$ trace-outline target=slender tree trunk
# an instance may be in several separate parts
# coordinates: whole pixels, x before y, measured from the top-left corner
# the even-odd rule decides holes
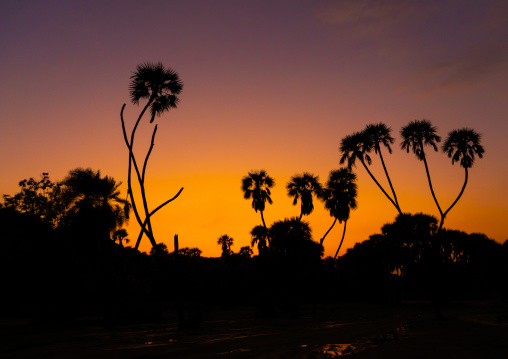
[[[325,238],[332,229],[334,226],[337,220],[337,218],[335,218],[331,226],[324,235],[320,241],[321,246],[322,244],[323,243]]]
[[[467,184],[468,180],[468,170],[466,166],[465,171],[465,180],[461,190],[458,196],[452,204],[444,213],[441,218],[440,224],[439,226],[438,233],[441,231],[443,226],[444,222],[446,216],[449,212],[455,205],[461,197],[463,194]]]
[[[380,156],[381,161],[385,174],[391,189],[393,196],[394,204],[400,215],[401,214],[402,214],[395,191],[388,173],[383,157],[381,151],[381,147],[380,149],[379,144],[377,144],[379,156]]]
[[[177,311],[177,315],[179,326],[179,328],[183,328],[185,325],[185,319],[181,302],[180,293],[181,289],[180,285],[179,266],[179,249],[178,236],[179,235],[175,234],[174,239],[174,251],[175,257],[174,255],[175,269],[174,277],[175,283],[175,304]]]
[[[362,159],[360,157],[360,160],[362,164],[370,176],[383,193],[390,201],[399,212],[400,214],[400,210],[394,201],[387,193],[384,189],[375,178],[371,172],[368,168],[368,167]]]
[[[347,220],[345,220],[344,225],[344,227],[342,237],[338,248],[335,254],[334,259],[338,258],[337,257],[344,240],[346,231]]]
[[[420,143],[420,147],[423,155],[423,159],[425,167],[429,185],[434,201],[438,209],[441,216],[441,219],[444,220],[444,215],[442,210],[437,200],[432,184],[429,170],[425,154],[422,143]]]
[[[263,212],[264,211],[260,210],[262,222],[264,227],[265,227],[265,229],[267,228],[266,225],[264,218]]]

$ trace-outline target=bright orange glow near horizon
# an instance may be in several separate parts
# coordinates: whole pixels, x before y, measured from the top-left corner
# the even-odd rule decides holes
[[[481,232],[502,243],[508,238],[508,166],[506,137],[508,133],[508,37],[508,5],[498,1],[469,1],[457,13],[454,0],[430,1],[418,5],[390,0],[378,4],[365,0],[295,2],[190,0],[169,2],[123,3],[91,1],[1,2],[0,7],[1,78],[0,135],[1,166],[0,194],[16,194],[19,181],[48,171],[52,180],[62,180],[74,167],[89,167],[124,183],[121,191],[126,192],[128,153],[122,137],[119,113],[126,102],[125,120],[129,132],[142,108],[129,103],[128,87],[131,74],[140,62],[160,62],[178,72],[184,84],[178,108],[157,119],[158,129],[155,147],[148,166],[146,188],[151,209],[185,188],[179,198],[153,216],[154,235],[172,251],[172,236],[178,233],[181,247],[199,247],[205,256],[220,256],[217,238],[225,233],[234,238],[233,251],[250,244],[250,230],[262,220],[241,193],[241,179],[250,171],[264,169],[276,180],[272,203],[264,212],[267,224],[300,214],[284,190],[290,176],[309,171],[325,182],[330,170],[339,168],[339,140],[370,123],[384,122],[393,129],[393,154],[383,153],[403,212],[439,215],[430,193],[423,164],[413,154],[400,150],[400,128],[413,119],[430,119],[443,140],[452,129],[470,127],[481,133],[485,156],[474,163],[464,195],[448,215],[444,227],[469,232]],[[341,254],[394,220],[397,213],[358,162],[358,210],[352,211]],[[440,204],[447,209],[461,190],[465,171],[442,153],[429,153],[428,160],[433,183]],[[318,241],[334,221],[316,199],[314,212],[303,219],[310,223],[314,239]],[[145,157],[153,127],[145,117],[136,135],[135,150],[139,161]],[[326,255],[334,255],[342,233],[342,224],[337,223],[324,242]],[[387,184],[378,158],[373,155],[372,171],[386,189]],[[128,227],[129,238],[135,242],[139,228],[133,216]],[[149,241],[144,238],[139,250],[150,251]]]

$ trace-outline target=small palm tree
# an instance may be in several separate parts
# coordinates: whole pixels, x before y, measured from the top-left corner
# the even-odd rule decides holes
[[[249,172],[242,180],[242,189],[245,199],[252,199],[252,208],[256,211],[254,212],[260,211],[263,226],[266,228],[263,212],[265,209],[265,202],[272,204],[271,193],[270,189],[274,186],[275,182],[271,177],[267,175],[266,171],[262,170],[258,172]]]
[[[113,232],[112,237],[113,242],[118,242],[121,247],[125,247],[124,246],[123,242],[127,243],[126,244],[130,242],[131,241],[127,238],[128,234],[126,230],[124,229],[118,229]]]
[[[371,124],[367,125],[363,132],[365,136],[369,142],[369,146],[367,146],[367,149],[374,148],[375,153],[379,155],[384,171],[392,192],[393,196],[393,201],[396,208],[400,215],[402,213],[395,191],[393,186],[385,164],[381,149],[382,144],[388,151],[391,155],[392,151],[390,145],[394,143],[394,139],[391,135],[391,128],[387,127],[384,123],[379,123],[377,124]]]
[[[221,245],[222,249],[222,255],[223,257],[228,255],[231,254],[231,247],[233,244],[233,238],[229,237],[227,234],[220,236],[217,242],[217,244]]]
[[[450,131],[448,136],[442,147],[443,152],[447,153],[448,157],[452,159],[452,164],[459,162],[461,167],[463,167],[465,171],[465,180],[460,193],[452,204],[442,215],[439,227],[439,232],[442,229],[446,215],[455,205],[461,197],[464,191],[468,181],[468,169],[471,168],[474,163],[476,155],[480,158],[482,158],[485,151],[483,147],[480,143],[481,139],[481,135],[472,129],[466,128]]]
[[[361,132],[356,132],[351,135],[346,136],[341,140],[340,151],[342,155],[340,160],[340,164],[347,162],[347,166],[350,170],[354,167],[357,159],[361,162],[366,171],[382,192],[397,209],[400,210],[398,204],[392,199],[370,171],[368,167],[372,162],[372,160],[369,154],[375,146],[375,142],[372,140],[372,136],[364,130]],[[389,142],[387,138],[384,139]]]
[[[322,187],[319,182],[319,178],[309,173],[305,173],[302,175],[292,176],[286,187],[288,196],[292,197],[294,198],[293,205],[296,205],[299,199],[301,203],[301,212],[299,218],[300,221],[303,215],[308,215],[312,212],[314,208],[313,203],[313,196],[319,197],[321,195]]]
[[[443,216],[443,212],[439,204],[434,191],[426,158],[424,149],[425,145],[431,146],[436,151],[438,151],[437,143],[442,139],[437,134],[437,128],[433,126],[430,121],[424,119],[422,120],[418,120],[412,121],[401,129],[401,136],[403,140],[401,145],[401,149],[405,149],[409,153],[410,149],[416,155],[417,159],[424,162],[428,181],[432,196],[442,218]]]
[[[334,221],[331,226],[322,238],[320,242],[322,244],[325,238],[334,226],[337,220],[341,223],[344,221],[344,227],[342,237],[337,251],[334,258],[336,258],[342,245],[345,235],[347,222],[349,218],[351,209],[357,209],[357,204],[356,200],[357,194],[357,183],[356,185],[357,176],[348,168],[341,168],[341,169],[331,171],[325,188],[323,191],[321,198],[325,203],[325,207],[329,212],[332,217],[334,217]]]
[[[264,254],[267,251],[268,247],[269,237],[269,233],[267,228],[261,225],[258,225],[253,228],[250,233],[251,235],[251,247],[253,247],[257,242],[258,246],[258,251],[260,255]]]

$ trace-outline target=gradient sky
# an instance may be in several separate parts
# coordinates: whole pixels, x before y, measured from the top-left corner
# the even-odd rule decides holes
[[[268,1],[206,0],[156,1],[42,1],[4,0],[0,2],[0,165],[0,194],[15,194],[20,180],[48,172],[53,180],[60,180],[75,167],[89,167],[126,183],[128,153],[122,138],[119,111],[125,102],[127,127],[131,128],[141,108],[129,103],[128,87],[131,74],[140,62],[160,62],[178,72],[184,84],[180,105],[156,121],[159,125],[155,147],[147,172],[148,197],[152,209],[184,187],[180,197],[153,217],[155,236],[171,248],[173,234],[179,233],[181,247],[199,247],[207,257],[221,255],[216,239],[224,233],[234,238],[233,251],[250,243],[250,229],[262,222],[240,190],[241,178],[252,170],[264,169],[276,180],[272,204],[265,211],[267,223],[299,214],[299,209],[285,193],[285,185],[291,176],[308,170],[325,181],[330,170],[339,168],[339,140],[370,123],[384,122],[394,130],[394,153],[386,159],[403,212],[438,214],[427,184],[424,166],[410,153],[400,150],[399,129],[413,119],[430,119],[442,137],[455,128],[470,127],[481,133],[486,155],[474,164],[465,193],[448,216],[444,227],[484,233],[501,243],[508,238],[508,144],[508,3],[503,0],[370,1],[360,0]],[[393,221],[397,213],[362,168],[358,167],[358,209],[350,214],[344,249],[379,232],[382,225]],[[441,153],[430,154],[428,160],[438,199],[446,209],[460,192],[465,171]],[[314,212],[306,218],[317,241],[334,221],[318,201]],[[137,135],[135,151],[143,159],[153,128],[146,119]],[[338,223],[325,241],[325,255],[333,255],[343,230]],[[138,228],[134,218],[128,228],[131,240],[137,237]],[[377,161],[372,167],[379,180],[384,180]],[[149,244],[145,237],[140,249],[148,252]]]

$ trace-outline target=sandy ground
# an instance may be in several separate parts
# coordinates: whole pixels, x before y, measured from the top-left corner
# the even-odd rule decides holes
[[[468,302],[443,307],[444,320],[437,321],[431,307],[424,303],[407,303],[395,306],[356,304],[319,305],[315,313],[312,306],[301,308],[297,318],[261,319],[249,308],[216,309],[208,312],[200,326],[192,329],[178,330],[175,318],[167,312],[162,322],[106,328],[90,318],[80,318],[77,324],[70,326],[33,325],[27,320],[2,320],[0,327],[0,358],[11,358],[179,358],[333,358],[344,355],[354,358],[508,358],[508,304],[495,302]]]

